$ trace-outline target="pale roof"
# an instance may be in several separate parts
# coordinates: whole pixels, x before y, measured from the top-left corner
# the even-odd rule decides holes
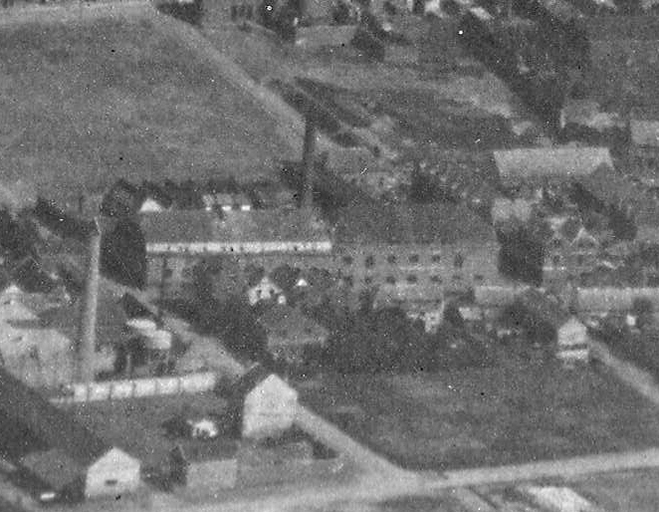
[[[546,180],[566,180],[580,176],[590,175],[603,165],[613,168],[613,162],[608,148],[600,147],[588,147],[584,148],[570,147],[554,147],[552,148],[529,148],[499,151],[494,151],[494,160],[502,182],[539,179]]]
[[[632,143],[639,146],[650,146],[659,147],[659,121],[645,120],[630,120],[630,134]]]
[[[0,353],[11,371],[22,371],[20,378],[30,383],[58,383],[69,382],[72,377],[72,370],[71,365],[65,364],[69,359],[69,353],[73,342],[66,336],[57,330],[43,327],[38,316],[22,302],[20,295],[2,293],[0,297]],[[21,360],[21,369],[17,368],[16,363]]]
[[[268,211],[262,210],[215,212],[200,210],[189,211],[183,210],[172,210],[145,214],[140,217],[140,223],[147,244],[152,243],[198,243],[220,241],[226,243],[269,242],[304,242],[329,241],[329,234],[325,224],[310,211],[299,209]]]

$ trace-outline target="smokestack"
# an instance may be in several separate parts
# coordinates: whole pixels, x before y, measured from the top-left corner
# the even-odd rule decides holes
[[[305,130],[303,147],[302,168],[303,175],[302,192],[302,197],[301,206],[307,208],[311,208],[313,203],[313,193],[315,166],[316,126],[313,120],[308,117],[306,117]]]
[[[95,219],[88,235],[89,249],[84,295],[82,303],[77,357],[78,367],[77,375],[79,382],[89,383],[94,381],[94,364],[95,342],[98,295],[100,276],[99,266],[100,262],[101,235],[97,220]]]

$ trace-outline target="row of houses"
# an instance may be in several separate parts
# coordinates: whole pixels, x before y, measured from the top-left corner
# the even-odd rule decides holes
[[[122,179],[117,181],[104,195],[100,207],[100,214],[113,218],[133,218],[140,213],[165,211],[169,210],[248,211],[255,209],[273,209],[295,205],[294,194],[277,182],[257,181],[242,185],[232,178],[220,179],[215,179],[204,182],[187,181],[179,183],[169,180],[159,183],[145,181],[138,185]]]

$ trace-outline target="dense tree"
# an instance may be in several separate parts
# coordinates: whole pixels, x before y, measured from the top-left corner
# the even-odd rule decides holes
[[[139,226],[135,221],[127,219],[118,222],[114,230],[103,236],[101,244],[101,268],[104,274],[122,284],[139,288],[143,288],[146,282],[146,245],[144,236]]]

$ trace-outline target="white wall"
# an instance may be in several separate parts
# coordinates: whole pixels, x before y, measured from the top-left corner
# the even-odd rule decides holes
[[[114,496],[134,491],[140,486],[140,462],[117,448],[113,448],[90,466],[87,473],[85,492],[86,497],[91,497],[113,495]]]
[[[275,437],[292,426],[297,411],[297,392],[273,374],[263,381],[246,396],[243,408],[243,422],[242,437],[257,439],[259,438]]]

